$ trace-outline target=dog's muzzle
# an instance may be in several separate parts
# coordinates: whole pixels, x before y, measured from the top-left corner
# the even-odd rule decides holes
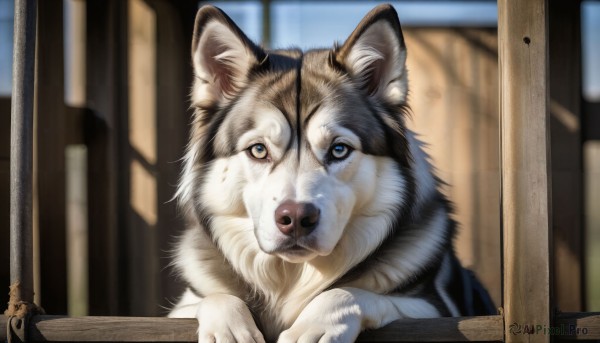
[[[316,206],[311,203],[299,203],[292,200],[286,200],[278,206],[275,212],[275,221],[278,228],[281,232],[287,236],[296,238],[297,239],[308,235],[317,227],[320,217],[320,211]]]

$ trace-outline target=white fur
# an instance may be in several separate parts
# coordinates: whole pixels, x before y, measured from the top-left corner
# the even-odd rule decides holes
[[[187,289],[169,313],[168,316],[170,318],[195,318],[197,313],[198,307],[202,299],[196,295],[189,289]]]
[[[258,329],[246,304],[240,299],[234,296],[222,293],[218,293],[202,298],[195,296],[192,292],[188,290],[181,299],[175,310],[170,313],[169,318],[176,318],[197,317],[199,322],[198,335],[198,343],[233,342],[264,343],[265,341],[262,334]]]
[[[378,328],[402,318],[422,318],[439,317],[439,312],[425,300],[411,297],[387,296],[355,288],[347,287],[334,289],[321,293],[306,306],[292,326],[281,334],[278,343],[311,342],[354,342],[361,330]]]
[[[328,286],[369,255],[386,237],[395,217],[395,211],[404,201],[405,182],[395,162],[386,157],[377,157],[361,153],[360,140],[350,131],[336,124],[336,112],[325,103],[314,116],[307,129],[307,136],[314,154],[303,152],[297,160],[296,146],[285,156],[283,150],[291,136],[282,114],[272,109],[259,108],[262,114],[254,129],[246,133],[240,138],[237,149],[242,149],[257,142],[265,143],[275,162],[281,162],[275,170],[269,171],[268,164],[254,162],[243,150],[233,157],[214,160],[203,180],[203,192],[200,198],[213,215],[211,224],[213,237],[223,255],[235,272],[264,295],[270,313],[275,313],[268,337],[294,324],[292,332],[302,332],[304,326],[296,323],[304,309],[312,304]],[[398,244],[388,264],[376,267],[365,276],[347,285],[371,291],[372,297],[377,293],[383,294],[408,281],[426,260],[435,254],[443,240],[447,214],[442,208],[416,236],[408,236]],[[311,202],[321,208],[322,220],[313,234],[314,242],[309,245],[313,252],[294,260],[288,256],[265,253],[274,248],[285,238],[275,226],[273,213],[276,207],[287,199]],[[204,294],[218,293],[238,294],[242,291],[208,274],[207,263],[218,263],[217,253],[200,245],[203,238],[198,230],[189,230],[179,246],[176,261],[193,287]],[[389,318],[413,317],[434,315],[433,307],[422,299],[386,297],[384,303],[397,304],[397,310],[389,310]],[[356,149],[347,160],[331,166],[328,174],[314,159],[323,159],[330,145],[342,141]],[[174,310],[175,314],[187,314],[200,304],[199,299],[186,295]],[[418,147],[414,151],[418,172],[429,172],[425,156]],[[429,190],[432,175],[418,177],[419,187]],[[323,314],[335,318],[342,310],[336,309]],[[342,334],[354,337],[356,332],[349,331]],[[322,308],[319,301],[312,308]],[[220,278],[227,271],[219,271]],[[408,143],[416,143],[411,137]]]
[[[412,235],[404,234],[402,238],[395,241],[389,254],[382,256],[387,263],[375,266],[359,279],[349,283],[345,286],[367,289],[380,293],[384,293],[389,290],[407,283],[413,275],[419,271],[421,267],[433,258],[442,248],[442,244],[445,242],[444,233],[446,229],[448,214],[443,208],[439,208],[429,221],[423,224],[421,228],[415,231]]]

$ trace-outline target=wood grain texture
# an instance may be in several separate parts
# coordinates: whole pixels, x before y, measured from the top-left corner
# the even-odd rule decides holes
[[[91,342],[107,342],[111,341],[130,342],[197,342],[197,321],[193,319],[176,319],[152,317],[73,317],[51,316],[35,316],[29,326],[29,337],[30,341]],[[423,341],[435,342],[448,341],[501,341],[503,337],[502,316],[487,316],[485,317],[465,317],[426,319],[408,319],[396,321],[381,329],[366,332],[360,335],[358,342],[400,342]],[[0,327],[5,327],[7,318],[0,315]],[[0,341],[6,340],[6,330],[0,330]]]
[[[551,326],[550,291],[550,236],[551,200],[549,160],[548,71],[547,5],[545,0],[517,1],[500,0],[498,5],[499,57],[501,84],[501,151],[502,173],[502,216],[503,222],[505,338],[507,342],[518,342],[527,340],[533,342],[549,342],[551,335],[511,335],[508,327],[513,324]]]
[[[197,323],[195,319],[175,319],[155,317],[67,317],[47,315],[43,316],[35,316],[30,324],[29,337],[31,341],[94,342],[106,341],[137,342],[196,342]],[[356,342],[412,342],[416,341],[431,342],[466,341],[502,341],[504,337],[503,330],[502,316],[463,317],[426,319],[405,319],[396,321],[383,328],[362,333]],[[521,335],[523,340],[532,339],[537,336],[555,337],[559,340],[600,340],[600,313],[562,313],[557,315],[554,327],[568,329],[572,327],[580,330],[574,335]],[[7,317],[0,315],[0,327],[6,328]],[[0,341],[6,341],[6,330],[0,330]]]
[[[473,270],[489,292],[495,304],[501,305],[501,250],[500,227],[499,112],[498,101],[499,95],[498,74],[497,33],[495,29],[471,28],[421,28],[409,27],[402,30],[408,49],[407,64],[410,90],[409,103],[412,113],[407,120],[407,125],[419,135],[419,139],[426,143],[425,150],[431,157],[436,173],[446,184],[441,188],[453,203],[453,216],[460,224],[454,243],[455,250],[463,266]]]
[[[427,319],[405,319],[396,321],[380,329],[362,333],[359,337],[358,342],[413,342],[418,341],[422,342],[467,341],[503,341],[503,322],[501,316],[481,316],[479,317],[454,317]]]

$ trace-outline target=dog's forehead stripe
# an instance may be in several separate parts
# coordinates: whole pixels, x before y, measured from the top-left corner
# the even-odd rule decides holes
[[[234,141],[244,133],[252,129],[263,119],[256,109],[259,102],[266,103],[278,109],[285,118],[289,129],[292,134],[288,143],[282,148],[286,156],[293,147],[299,161],[301,148],[307,139],[306,130],[310,121],[326,112],[334,123],[348,129],[358,136],[361,142],[361,148],[364,153],[375,155],[382,155],[388,152],[386,135],[380,114],[368,103],[368,99],[351,85],[349,80],[328,65],[326,51],[313,51],[307,54],[295,53],[291,56],[270,55],[272,68],[278,72],[261,72],[252,76],[250,85],[240,92],[240,96],[237,100],[241,105],[232,107],[227,116],[232,116],[222,124],[225,136]],[[232,154],[237,153],[232,146],[227,152],[221,151],[221,153]]]

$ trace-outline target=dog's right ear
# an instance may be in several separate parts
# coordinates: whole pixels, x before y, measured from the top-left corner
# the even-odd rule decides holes
[[[205,107],[211,107],[223,103],[232,98],[235,93],[246,83],[248,74],[251,69],[265,60],[266,56],[265,52],[251,41],[224,12],[214,6],[203,6],[198,12],[196,18],[192,46],[192,56],[195,79],[192,100],[194,106]]]

